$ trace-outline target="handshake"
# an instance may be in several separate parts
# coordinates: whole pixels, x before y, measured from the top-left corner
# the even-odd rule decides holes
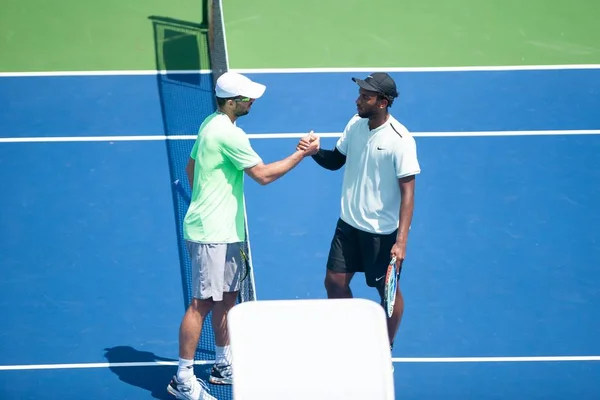
[[[309,134],[301,138],[296,148],[297,151],[303,152],[305,157],[307,156],[311,156],[317,153],[320,148],[320,138],[314,134],[312,129]]]

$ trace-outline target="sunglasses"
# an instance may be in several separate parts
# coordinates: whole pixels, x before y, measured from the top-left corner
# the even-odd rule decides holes
[[[233,100],[236,102],[249,102],[253,100],[252,98],[246,97],[240,97],[242,98],[237,98]]]

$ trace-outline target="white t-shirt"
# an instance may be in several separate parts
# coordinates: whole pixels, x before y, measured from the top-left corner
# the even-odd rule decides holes
[[[373,130],[369,129],[368,120],[355,115],[349,122],[336,144],[337,149],[347,157],[343,179],[341,202],[341,219],[355,228],[372,233],[386,234],[398,229],[401,194],[398,179],[404,177],[420,173],[415,140],[405,127],[390,115],[387,122]]]

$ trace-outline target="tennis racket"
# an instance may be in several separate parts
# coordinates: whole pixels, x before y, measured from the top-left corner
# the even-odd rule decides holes
[[[248,254],[247,246],[248,247],[247,241],[244,241],[240,247],[240,253],[242,262],[244,265],[244,274],[241,279],[242,283],[248,276],[251,270],[251,264],[250,259],[247,254]],[[176,190],[188,206],[190,205],[191,201],[191,196],[188,194],[179,180],[174,180],[173,184]]]
[[[189,194],[187,193],[178,179],[173,182],[173,184],[175,188],[179,194],[181,196],[188,206],[191,202],[191,198]]]
[[[386,311],[388,318],[392,316],[394,308],[397,286],[398,274],[398,270],[396,264],[396,258],[397,257],[393,256],[388,266],[385,279],[384,294],[384,307]]]

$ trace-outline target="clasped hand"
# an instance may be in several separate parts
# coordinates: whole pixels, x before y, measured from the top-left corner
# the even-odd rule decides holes
[[[296,148],[297,151],[301,151],[305,153],[305,156],[311,156],[317,153],[320,148],[320,138],[314,134],[312,130],[309,134],[301,138]]]

